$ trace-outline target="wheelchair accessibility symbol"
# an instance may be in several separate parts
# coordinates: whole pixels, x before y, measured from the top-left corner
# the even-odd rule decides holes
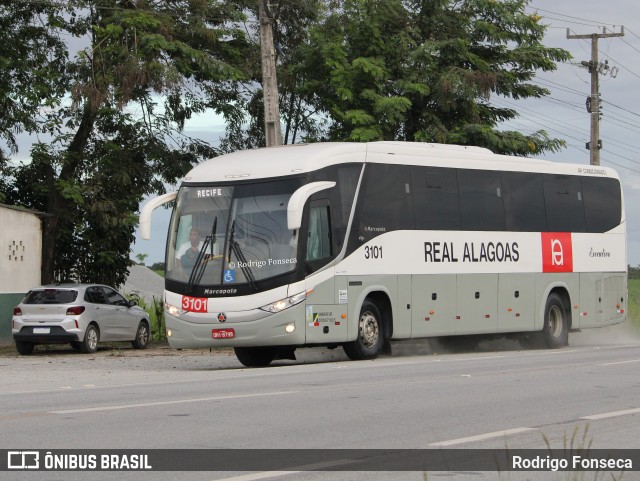
[[[231,283],[235,282],[235,270],[231,270],[227,269],[229,270],[224,270],[223,277],[223,282],[226,283]]]

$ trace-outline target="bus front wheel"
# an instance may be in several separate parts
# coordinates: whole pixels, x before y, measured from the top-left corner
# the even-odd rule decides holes
[[[382,319],[380,312],[376,304],[366,299],[361,308],[358,324],[358,335],[357,339],[344,345],[344,351],[351,360],[360,360],[375,359],[381,354],[384,342]]]
[[[264,367],[269,365],[273,360],[275,356],[275,350],[271,348],[259,347],[247,348],[249,347],[235,347],[234,351],[237,358],[245,367]]]
[[[542,332],[542,337],[545,345],[549,348],[559,348],[568,345],[568,315],[564,303],[559,295],[554,293],[549,295],[546,303],[544,315],[544,326]]]

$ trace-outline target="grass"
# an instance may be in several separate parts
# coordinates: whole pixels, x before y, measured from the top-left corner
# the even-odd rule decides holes
[[[640,329],[640,279],[628,279],[628,319],[631,324]]]
[[[126,296],[131,300],[135,300],[141,308],[142,307],[149,315],[151,325],[150,340],[166,341],[166,334],[164,326],[164,303],[161,299],[157,299],[154,295],[152,304],[149,304],[141,297],[137,291],[134,291]]]

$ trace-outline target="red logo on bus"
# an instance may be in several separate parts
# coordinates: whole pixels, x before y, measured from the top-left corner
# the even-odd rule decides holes
[[[566,232],[558,233],[551,233],[545,232],[541,234],[543,268],[543,272],[573,272],[572,244],[571,233]]]

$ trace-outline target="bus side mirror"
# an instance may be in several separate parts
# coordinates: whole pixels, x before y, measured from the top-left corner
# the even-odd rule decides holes
[[[320,181],[304,185],[295,191],[292,195],[288,203],[287,210],[287,222],[289,230],[296,230],[301,227],[302,215],[304,206],[309,197],[315,193],[335,186],[337,182],[329,181]]]
[[[139,217],[140,229],[140,234],[142,239],[148,240],[150,239],[151,225],[151,214],[154,209],[163,204],[173,201],[176,198],[178,191],[172,192],[162,195],[150,200],[142,209]]]

